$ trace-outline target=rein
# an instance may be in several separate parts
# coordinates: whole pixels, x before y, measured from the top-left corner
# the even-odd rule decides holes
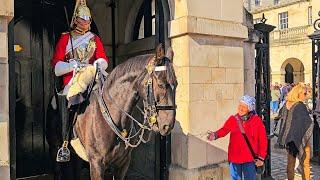
[[[129,136],[127,138],[127,132],[123,130],[122,132],[119,127],[115,124],[112,118],[108,108],[105,100],[103,97],[104,81],[103,76],[98,69],[98,75],[100,82],[99,92],[94,92],[98,100],[99,105],[102,110],[103,117],[109,126],[120,139],[125,143],[126,147],[130,147],[134,148],[138,146],[141,142],[145,143],[150,140],[150,133],[147,141],[143,138],[145,131],[152,131],[151,126],[157,122],[157,112],[160,110],[175,110],[177,105],[158,105],[156,101],[154,96],[153,83],[153,76],[152,76],[155,71],[165,71],[167,67],[163,66],[154,66],[152,59],[146,67],[148,78],[146,86],[147,99],[144,103],[144,112],[136,105],[137,109],[144,115],[144,121],[145,122],[141,123],[120,107],[114,100],[108,92],[107,94],[110,99],[118,110],[122,111],[121,112],[132,120]],[[134,124],[135,122],[141,128],[133,135],[131,135]],[[129,141],[138,135],[139,133],[139,140],[134,144]],[[149,127],[145,124],[149,121]],[[145,72],[144,70],[140,76]]]
[[[131,122],[131,126],[128,138],[127,136],[126,138],[126,132],[120,130],[114,122],[112,118],[108,108],[105,100],[103,97],[103,86],[98,88],[100,92],[95,92],[96,97],[97,97],[100,108],[103,109],[102,113],[105,120],[109,126],[118,137],[119,138],[125,143],[127,149],[129,147],[133,148],[138,147],[141,143],[141,142],[145,143],[149,141],[149,137],[146,141],[143,136],[145,132],[145,130],[151,130],[151,128],[150,128],[143,124],[145,124],[146,122],[146,118],[144,122],[145,123],[142,124],[128,113],[121,108],[119,106],[113,99],[109,93],[108,91],[108,96],[115,106],[118,109],[128,117],[134,122],[138,124],[140,128],[134,135],[131,135],[134,124],[132,123]],[[134,144],[129,141],[134,138],[139,134],[139,141]],[[99,73],[100,85],[103,83],[103,76]]]

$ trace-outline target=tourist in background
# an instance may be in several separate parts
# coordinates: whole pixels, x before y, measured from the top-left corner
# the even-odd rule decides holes
[[[271,110],[273,114],[276,114],[278,112],[279,106],[280,95],[280,91],[279,87],[275,85],[276,86],[271,86]]]
[[[286,82],[284,85],[280,90],[280,105],[281,103],[280,108],[282,106],[285,101],[285,98],[287,94],[289,91],[289,86]]]
[[[308,96],[308,89],[306,85],[299,83],[288,93],[285,106],[281,109],[281,117],[283,121],[283,126],[280,127],[280,130],[278,142],[287,149],[288,162],[287,167],[287,174],[288,180],[294,180],[294,170],[296,161],[296,157],[298,158],[303,172],[301,177],[305,180],[310,180],[310,139],[312,134],[313,128],[313,122],[309,115],[308,109],[304,103]]]

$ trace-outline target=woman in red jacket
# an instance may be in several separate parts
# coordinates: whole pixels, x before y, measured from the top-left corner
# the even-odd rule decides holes
[[[243,176],[244,180],[254,180],[256,175],[255,166],[263,166],[267,153],[267,140],[266,131],[263,123],[260,117],[255,114],[255,98],[245,95],[241,99],[237,109],[237,114],[229,117],[222,128],[215,132],[210,132],[208,135],[208,140],[212,141],[225,136],[230,132],[230,138],[228,152],[228,160],[230,163],[230,172],[232,180],[241,180]],[[255,154],[254,158],[251,152],[248,145],[245,140],[244,136],[242,134],[240,128],[242,124],[242,126]],[[242,123],[240,125],[237,123]]]

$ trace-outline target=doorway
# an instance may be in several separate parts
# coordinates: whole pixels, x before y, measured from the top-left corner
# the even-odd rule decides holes
[[[65,6],[70,17],[73,12],[74,2],[66,4],[59,0],[15,0],[14,34],[9,40],[12,46],[20,47],[23,49],[10,54],[14,62],[10,68],[10,72],[15,77],[10,79],[10,83],[15,85],[9,90],[15,92],[15,100],[10,110],[16,114],[9,121],[15,121],[15,125],[11,129],[12,134],[17,139],[14,143],[15,149],[11,149],[13,160],[12,164],[16,164],[16,168],[10,169],[19,178],[45,176],[51,173],[51,168],[48,164],[49,160],[49,156],[48,147],[45,136],[46,116],[46,109],[53,91],[52,90],[54,86],[52,68],[50,64],[54,46],[61,33],[68,29],[63,7]],[[167,27],[167,23],[170,19],[169,6],[166,0],[137,0],[131,1],[132,5],[127,9],[134,9],[136,5],[137,10],[129,11],[121,10],[128,5],[127,0],[118,0],[115,8],[116,14],[119,16],[117,20],[122,16],[128,18],[128,12],[135,14],[134,19],[126,21],[126,31],[122,34],[118,32],[120,27],[116,26],[117,33],[115,33],[116,43],[114,47],[117,54],[110,54],[112,48],[109,42],[104,42],[105,48],[112,60],[119,64],[129,57],[153,52],[158,43],[164,43],[169,46]],[[170,137],[162,137],[156,134],[151,142],[138,148],[133,154],[133,159],[130,170],[132,177],[137,177],[140,179],[166,179],[168,176],[168,169],[171,157],[170,152]],[[98,0],[99,1],[88,1],[89,8],[94,11],[93,16],[93,20],[98,19],[92,23],[92,31],[104,39],[111,34],[105,33],[101,26],[110,27],[112,23],[108,21],[102,22],[100,17],[96,14],[102,14],[111,11],[109,6],[104,6],[106,9],[97,8],[97,4],[106,2]],[[115,25],[120,25],[118,21]],[[144,161],[140,161],[143,157]]]
[[[282,82],[279,83],[295,83],[304,82],[305,78],[304,68],[304,64],[299,59],[295,58],[290,58],[286,60],[282,63],[282,65],[280,71],[285,73],[282,76]]]
[[[285,83],[290,83],[290,84],[294,82],[294,80],[293,71],[294,71],[292,66],[289,62],[285,67]]]

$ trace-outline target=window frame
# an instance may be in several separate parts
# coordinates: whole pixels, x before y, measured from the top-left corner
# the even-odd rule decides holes
[[[260,6],[261,4],[261,0],[255,0],[255,6]]]
[[[155,35],[155,32],[153,32],[153,23],[155,24],[155,21],[156,17],[154,13],[153,15],[152,8],[152,3],[155,3],[155,0],[144,0],[138,12],[138,14],[135,21],[133,33],[133,41],[139,40],[150,37]],[[143,22],[143,37],[140,37],[140,30],[142,22]]]
[[[313,24],[312,17],[312,6],[309,6],[308,9],[308,25],[312,25]]]
[[[281,30],[289,28],[288,23],[289,20],[288,15],[288,11],[286,11],[284,12],[278,13],[278,28]],[[284,16],[285,15],[287,16]]]

